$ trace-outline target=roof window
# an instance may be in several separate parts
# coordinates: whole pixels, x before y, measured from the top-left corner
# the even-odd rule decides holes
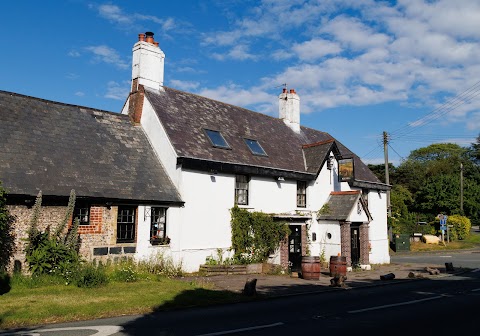
[[[219,131],[209,130],[210,129],[205,129],[205,133],[206,133],[212,145],[215,147],[221,148],[230,149],[230,147],[222,135]]]
[[[244,140],[247,145],[252,153],[255,155],[267,156],[267,154],[266,153],[257,140],[247,139],[245,138]]]

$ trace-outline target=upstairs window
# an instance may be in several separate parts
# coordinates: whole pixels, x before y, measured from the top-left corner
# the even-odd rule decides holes
[[[306,206],[306,190],[307,186],[306,181],[297,181],[297,207],[300,207],[305,208]]]
[[[88,205],[84,204],[76,204],[76,205],[73,212],[73,220],[72,224],[74,223],[77,217],[79,221],[79,225],[89,225],[90,219],[90,209]]]
[[[250,150],[254,155],[267,156],[267,154],[266,153],[257,140],[247,139],[245,138],[244,140]]]
[[[117,243],[130,243],[135,241],[135,207],[127,206],[118,206],[117,227]]]
[[[244,175],[236,175],[235,196],[235,203],[239,205],[248,205],[248,184],[249,180],[248,176]]]
[[[222,135],[219,131],[209,130],[210,129],[205,129],[205,133],[206,133],[212,145],[219,148],[230,149],[230,147]]]

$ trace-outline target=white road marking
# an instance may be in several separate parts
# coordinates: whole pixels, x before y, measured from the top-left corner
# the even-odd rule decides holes
[[[212,333],[197,335],[198,336],[212,336],[229,334],[246,331],[261,329],[266,328],[274,327],[283,325],[285,323],[280,322],[267,325],[263,325],[251,327],[242,328],[238,329],[223,331]]]
[[[441,258],[450,258],[453,256],[438,256]]]
[[[475,289],[471,290],[473,292],[480,291],[480,288]]]
[[[479,268],[472,270],[472,272],[479,272],[480,270],[480,268]]]
[[[374,307],[356,310],[350,311],[347,312],[353,314],[358,313],[375,310],[405,305],[415,304],[421,302],[438,299],[445,297],[443,296],[438,296],[434,297],[416,300],[404,302],[393,304],[385,305]]]
[[[100,336],[108,336],[114,334],[123,330],[123,327],[119,326],[86,326],[82,327],[69,327],[63,328],[41,329],[36,329],[28,332],[22,331],[24,332],[19,332],[8,334],[7,335],[41,336],[41,333],[48,332],[66,331],[77,330],[93,330],[97,331],[96,333],[91,335]]]

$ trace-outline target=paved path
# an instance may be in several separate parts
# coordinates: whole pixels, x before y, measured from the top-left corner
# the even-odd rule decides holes
[[[444,265],[432,264],[390,264],[388,265],[374,265],[371,270],[358,270],[347,272],[346,286],[343,288],[330,286],[330,280],[332,279],[327,270],[321,273],[319,280],[306,280],[301,278],[284,275],[251,274],[245,275],[217,275],[205,277],[195,276],[184,277],[183,280],[188,281],[195,281],[207,284],[217,290],[226,290],[241,293],[247,280],[257,278],[257,293],[266,296],[280,296],[316,292],[347,289],[366,286],[390,284],[401,281],[412,280],[409,276],[410,271],[419,274],[426,278],[433,278],[448,275]],[[440,275],[430,275],[425,269],[426,267],[435,268],[440,271]],[[381,280],[380,276],[384,275],[392,273],[396,276],[393,280]],[[455,269],[456,273],[463,270]]]

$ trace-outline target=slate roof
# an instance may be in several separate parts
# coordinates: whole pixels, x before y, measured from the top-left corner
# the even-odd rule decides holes
[[[40,189],[45,196],[68,196],[71,189],[75,189],[77,197],[90,197],[121,200],[134,200],[140,202],[169,203],[182,203],[178,192],[165,172],[141,127],[133,126],[126,115],[45,100],[8,92],[0,91],[0,180],[10,195],[29,195],[36,196]]]
[[[352,209],[356,204],[359,199],[361,200],[359,191],[346,191],[342,192],[332,192],[324,206],[325,211],[319,210],[317,217],[318,220],[327,220],[346,221],[352,210]],[[367,216],[371,218],[368,208],[364,205],[364,210],[367,211]]]
[[[353,157],[355,166],[355,179],[380,184],[378,179],[359,158],[343,145],[327,133],[302,126],[299,134],[295,133],[280,119],[208,98],[170,88],[164,87],[164,91],[158,91],[145,87],[145,95],[161,121],[174,148],[178,157],[220,162],[232,164],[255,166],[302,173],[307,173],[314,179],[325,159],[334,140],[339,155],[346,157]],[[220,131],[229,145],[231,149],[214,148],[205,134],[204,129]],[[257,140],[266,152],[267,156],[252,155],[243,138]],[[301,147],[308,144],[315,144],[307,148]]]

